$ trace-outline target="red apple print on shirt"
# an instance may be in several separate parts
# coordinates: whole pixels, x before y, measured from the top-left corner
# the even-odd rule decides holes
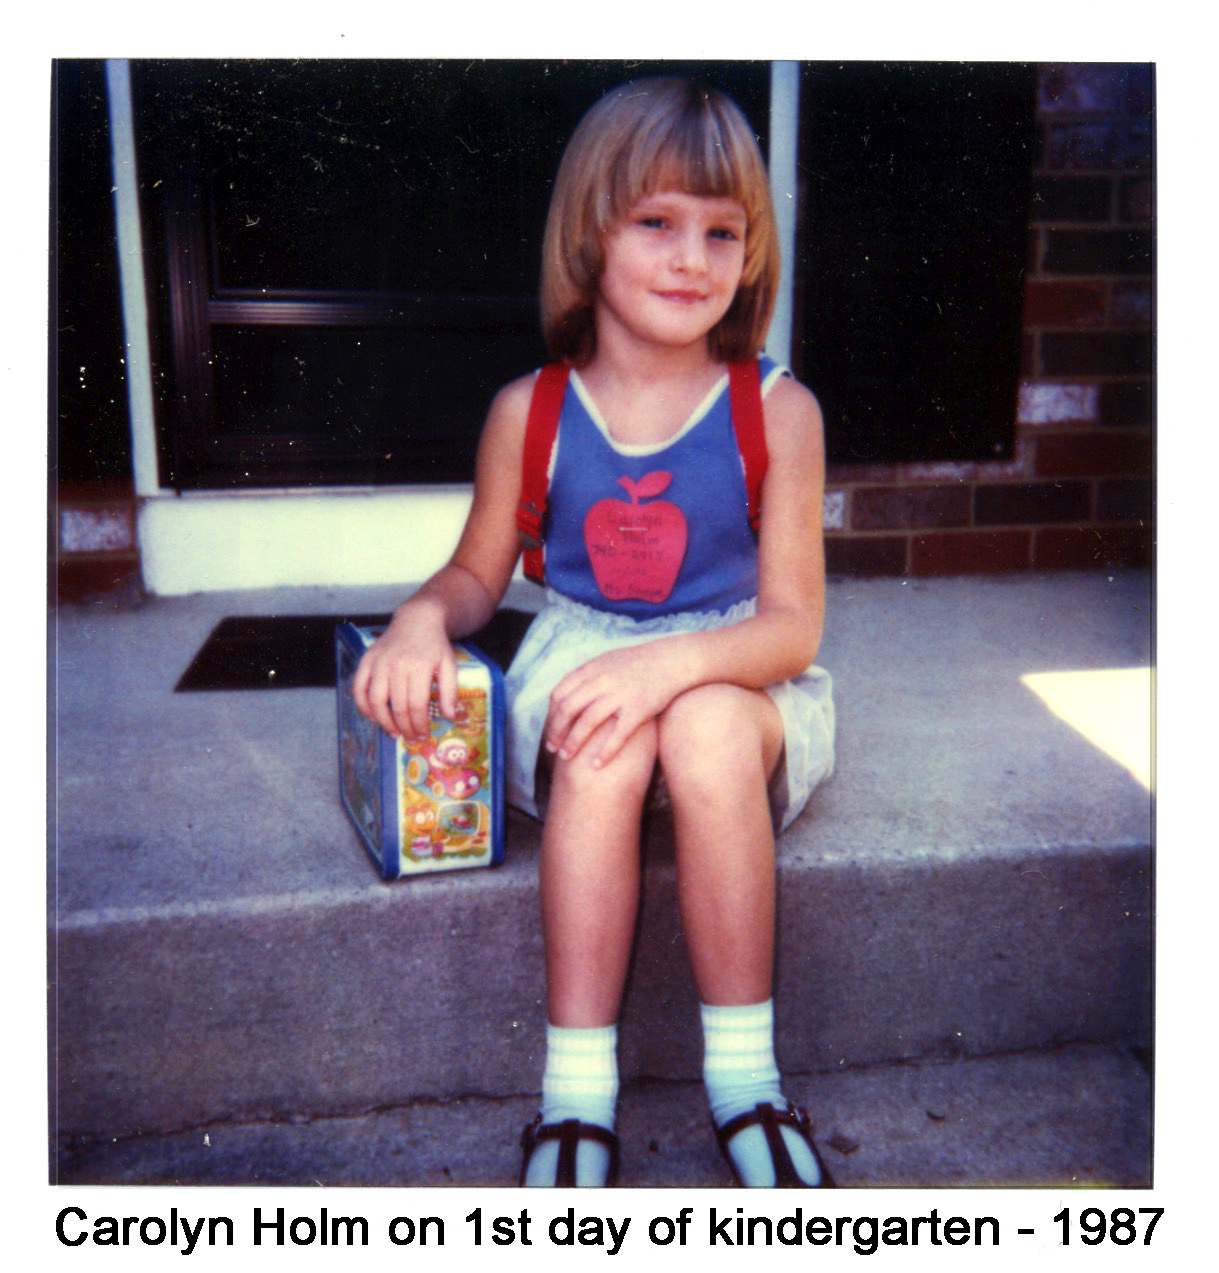
[[[687,546],[688,533],[685,515],[678,506],[666,500],[643,504],[664,492],[673,480],[669,471],[651,471],[636,482],[626,475],[617,480],[630,496],[630,503],[614,499],[601,499],[590,508],[584,522],[585,543],[599,591],[610,601],[631,599],[655,603],[666,601],[674,587]]]

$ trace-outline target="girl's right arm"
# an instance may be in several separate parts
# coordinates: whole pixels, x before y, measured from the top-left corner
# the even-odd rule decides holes
[[[357,707],[392,736],[422,739],[429,734],[428,708],[433,682],[438,688],[441,712],[451,719],[456,714],[456,663],[450,641],[477,630],[490,619],[508,587],[520,550],[516,524],[524,434],[534,376],[528,375],[504,387],[493,400],[479,445],[473,502],[459,543],[449,563],[397,609],[388,628],[363,656],[352,686]]]

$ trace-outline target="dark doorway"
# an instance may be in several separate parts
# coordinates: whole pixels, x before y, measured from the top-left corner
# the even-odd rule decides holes
[[[692,74],[726,89],[741,105],[766,144],[769,63],[388,61],[160,61],[133,63],[140,174],[155,309],[159,317],[157,383],[162,482],[179,489],[469,481],[479,429],[496,388],[544,361],[536,301],[543,220],[562,147],[581,115],[608,87],[652,73]]]
[[[1036,90],[1035,67],[1015,64],[808,64],[802,69],[795,365],[818,394],[825,412],[828,456],[834,462],[991,459],[1011,455],[1014,439]]]

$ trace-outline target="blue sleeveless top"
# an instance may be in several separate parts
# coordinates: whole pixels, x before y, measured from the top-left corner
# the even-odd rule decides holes
[[[721,612],[758,594],[757,542],[749,524],[744,470],[732,423],[727,373],[673,438],[656,446],[632,446],[615,443],[577,374],[572,372],[564,398],[552,461],[545,554],[546,583],[555,591],[584,605],[641,620],[684,612]],[[759,359],[763,394],[784,370],[766,356]]]

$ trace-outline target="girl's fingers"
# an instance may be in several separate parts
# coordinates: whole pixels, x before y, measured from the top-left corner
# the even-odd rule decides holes
[[[430,668],[422,672],[415,670],[408,683],[408,722],[410,736],[415,739],[425,739],[430,732],[430,704],[433,677]]]
[[[353,695],[360,711],[373,720],[388,734],[416,739],[427,738],[432,723],[430,710],[433,688],[437,689],[441,713],[451,720],[455,717],[458,703],[456,662],[451,654],[441,658],[434,669],[428,662],[401,666],[374,658],[362,661],[353,680]]]
[[[377,708],[384,703],[384,693],[378,694],[378,689],[385,691],[384,675],[380,675],[380,684],[378,684],[379,665],[375,655],[370,651],[364,654],[357,666],[352,685],[353,697],[357,707],[364,715],[381,723]]]
[[[403,670],[396,669],[390,678],[388,710],[391,725],[388,732],[395,736],[411,736],[413,729],[410,718],[409,675]]]
[[[391,700],[392,696],[390,672],[375,646],[362,657],[354,676],[352,687],[353,697],[358,709],[388,733],[396,733],[396,727],[393,718]]]
[[[616,705],[606,698],[590,703],[571,725],[558,749],[560,759],[570,761],[583,751],[589,742],[603,727],[612,722],[598,743],[596,753],[590,757],[591,766],[598,769],[610,764],[630,737],[642,723],[642,717],[624,707]]]
[[[401,736],[411,738],[420,736],[417,722],[421,717],[426,720],[426,701],[421,711],[417,704],[416,678],[408,669],[396,668],[388,679],[386,721],[381,722],[387,733],[397,737]]]
[[[451,655],[442,660],[437,670],[436,680],[441,714],[451,721],[457,717],[457,670],[455,658]]]
[[[372,716],[373,712],[368,699],[368,685],[370,676],[367,670],[366,660],[361,660],[354,675],[352,685],[353,698],[359,711],[366,716]]]
[[[570,687],[565,689],[561,687],[552,694],[550,709],[544,730],[545,743],[549,751],[562,755],[564,759],[570,758],[565,753],[569,748],[569,736],[573,725],[588,709],[590,700],[585,696],[577,693]]]
[[[578,666],[561,679],[552,691],[551,700],[553,704],[562,704],[589,694],[597,689],[597,682],[604,672],[603,655]]]
[[[391,691],[388,676],[382,672],[372,676],[368,695],[372,717],[385,732],[395,736],[398,731],[393,718],[391,702]]]
[[[424,652],[424,657],[403,655],[400,643],[376,643],[362,658],[353,679],[353,696],[360,711],[374,721],[390,736],[424,739],[430,734],[430,706],[433,688],[437,689],[442,713],[451,720],[455,716],[458,702],[456,658],[447,642]]]
[[[590,706],[576,718],[562,740],[558,752],[561,759],[570,761],[580,752],[584,744],[604,718],[601,713]]]
[[[642,722],[629,717],[626,713],[621,711],[613,718],[614,724],[604,739],[592,761],[594,767],[600,768],[611,763],[626,742]]]
[[[551,696],[551,708],[544,734],[548,749],[567,760],[580,751],[594,731],[611,718],[618,717],[620,722],[611,751],[604,755],[602,764],[616,754],[625,739],[644,718],[635,703],[631,687],[609,671],[594,666],[596,660],[575,671],[562,681]]]
[[[575,716],[557,739],[557,750],[561,759],[569,760],[578,755],[590,737],[607,721],[614,717],[619,709],[615,701],[606,695],[589,701]]]

